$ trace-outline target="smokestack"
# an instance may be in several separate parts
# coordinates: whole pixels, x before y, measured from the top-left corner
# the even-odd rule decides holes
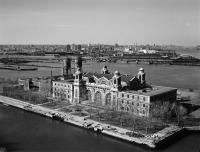
[[[82,58],[80,56],[76,58],[75,61],[75,66],[76,70],[79,69],[80,69],[81,72],[82,70]]]
[[[50,94],[54,93],[53,92],[53,78],[52,69],[51,71],[51,75],[50,80],[51,78],[50,83]]]
[[[67,58],[63,60],[62,73],[63,77],[66,78],[70,75],[71,75],[71,59],[69,58]]]

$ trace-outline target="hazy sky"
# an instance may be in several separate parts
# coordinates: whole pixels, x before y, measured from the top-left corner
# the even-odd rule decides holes
[[[123,44],[131,44],[135,43],[142,44],[165,44],[188,45],[197,45],[200,41],[200,0],[0,0],[0,44],[56,44],[79,43],[103,43],[112,44],[116,43]]]

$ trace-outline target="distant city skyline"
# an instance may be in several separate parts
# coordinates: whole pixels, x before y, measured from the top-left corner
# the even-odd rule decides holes
[[[199,45],[200,39],[200,5],[199,0],[55,0],[0,0],[0,44],[73,44],[71,43],[83,44],[90,43],[113,44],[117,43],[122,44],[144,44],[173,45],[192,46]]]

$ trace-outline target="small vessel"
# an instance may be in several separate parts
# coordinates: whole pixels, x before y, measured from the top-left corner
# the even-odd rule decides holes
[[[64,121],[64,118],[61,116],[54,113],[53,115],[52,113],[52,118],[56,120],[63,121]]]
[[[6,103],[2,103],[3,105],[8,106],[10,105]]]

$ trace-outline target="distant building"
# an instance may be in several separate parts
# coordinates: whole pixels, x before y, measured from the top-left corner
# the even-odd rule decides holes
[[[149,54],[154,54],[159,52],[155,50],[150,50],[142,49],[137,51],[140,53]]]
[[[130,47],[125,47],[123,51],[124,53],[128,54],[132,54],[136,51],[134,50]]]

